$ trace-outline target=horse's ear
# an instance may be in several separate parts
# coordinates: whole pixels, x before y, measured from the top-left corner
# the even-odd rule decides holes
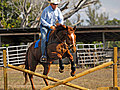
[[[66,28],[66,26],[59,23],[56,23],[57,28],[59,26],[60,26],[64,28]]]
[[[76,30],[76,26],[74,26],[73,30]]]
[[[56,26],[61,26],[61,24],[60,23],[56,23]]]
[[[64,26],[63,24],[62,27],[66,28],[65,24]]]

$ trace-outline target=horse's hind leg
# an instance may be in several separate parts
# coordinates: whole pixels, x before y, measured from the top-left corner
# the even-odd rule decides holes
[[[24,78],[25,76],[25,82],[24,84],[25,86],[28,81],[28,75],[27,77],[28,73],[24,73],[23,71]],[[25,69],[28,69],[29,70],[28,64],[26,60],[25,65]]]
[[[32,86],[32,90],[35,90],[35,87],[33,81],[33,75],[32,74],[28,74],[29,76],[30,81]],[[30,68],[31,71],[35,72],[37,64],[39,64],[37,62],[33,62],[31,63],[35,63],[31,65]]]
[[[28,81],[27,73],[22,73],[26,75],[24,75],[25,77],[25,82],[24,84],[25,86]]]
[[[30,81],[32,86],[32,90],[35,90],[35,87],[33,81],[33,75],[29,74]]]
[[[45,63],[44,65],[43,63],[44,70],[43,75],[46,75],[47,76],[49,72],[50,68],[50,63]],[[47,79],[43,78],[43,79],[45,82],[46,86],[48,86],[48,82]]]
[[[64,72],[64,67],[62,61],[62,59],[59,59],[59,72],[62,73]]]

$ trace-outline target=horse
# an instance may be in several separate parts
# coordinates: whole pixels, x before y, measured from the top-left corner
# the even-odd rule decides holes
[[[34,48],[35,44],[36,41],[31,44],[26,53],[25,69],[27,69],[31,71],[35,72],[36,68],[36,67],[38,64],[38,63],[42,64],[44,68],[43,75],[46,75],[47,76],[49,72],[51,63],[53,62],[51,61],[59,60],[59,72],[62,73],[64,69],[64,66],[62,62],[62,59],[66,57],[69,58],[69,59],[71,63],[71,76],[74,76],[75,74],[76,69],[75,68],[75,64],[73,58],[73,57],[70,52],[70,49],[73,53],[76,52],[76,37],[75,33],[76,27],[73,28],[73,27],[63,25],[59,24],[57,24],[56,27],[56,29],[51,31],[51,33],[49,35],[49,39],[47,43],[46,49],[47,53],[47,60],[46,64],[45,62],[40,62],[41,54],[41,40],[38,45],[40,46],[38,48]],[[33,75],[29,74],[28,73],[29,77],[32,87],[32,89],[35,90],[35,87],[33,81]],[[23,84],[26,84],[28,82],[27,73],[25,73],[25,83]],[[47,80],[43,78],[44,81],[47,86],[48,86],[48,82]]]

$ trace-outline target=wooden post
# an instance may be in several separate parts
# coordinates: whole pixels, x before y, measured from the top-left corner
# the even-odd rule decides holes
[[[113,88],[117,87],[117,47],[114,47],[114,59],[113,72]]]
[[[103,37],[103,48],[105,49],[106,46],[104,45],[106,44],[105,39],[105,32],[102,33]]]
[[[6,50],[3,50],[3,59],[4,69],[3,67],[4,75],[4,90],[5,90],[9,89],[7,87],[7,68],[5,67],[7,67],[6,54]]]

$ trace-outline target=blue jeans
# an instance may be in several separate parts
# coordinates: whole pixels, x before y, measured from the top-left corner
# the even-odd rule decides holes
[[[40,28],[41,34],[41,47],[42,55],[46,55],[45,49],[46,47],[46,39],[47,35],[46,37],[48,30],[48,29],[44,27],[41,26]]]

